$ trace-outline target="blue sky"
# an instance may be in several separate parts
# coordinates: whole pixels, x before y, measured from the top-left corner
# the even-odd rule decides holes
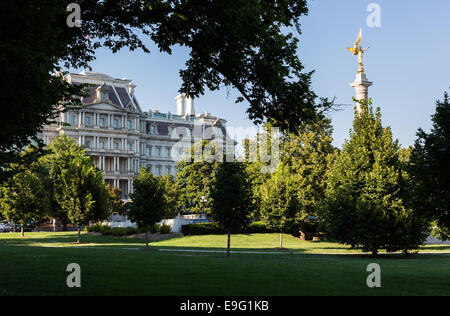
[[[381,0],[375,1],[353,0],[309,0],[310,14],[301,19],[302,35],[295,33],[300,39],[298,53],[307,71],[314,70],[313,89],[318,95],[336,99],[337,104],[347,104],[339,111],[330,113],[334,128],[334,144],[340,146],[348,137],[354,114],[352,99],[354,91],[349,84],[356,78],[357,60],[347,49],[356,39],[359,28],[363,28],[362,47],[371,46],[365,57],[365,68],[368,79],[374,83],[368,92],[375,106],[381,107],[384,126],[390,125],[394,135],[404,147],[413,144],[418,126],[428,130],[431,125],[430,116],[434,111],[436,99],[441,99],[445,90],[450,86],[450,17],[450,1],[446,0]],[[177,48],[171,56],[159,53],[151,44],[152,54],[123,50],[115,54],[101,49],[96,52],[97,59],[92,64],[93,71],[105,73],[118,78],[128,77],[137,85],[136,94],[144,110],[175,111],[175,97],[181,84],[178,72],[188,58],[188,49]],[[219,91],[209,92],[195,101],[197,113],[206,111],[226,119],[229,126],[236,127],[252,126],[245,113],[246,103],[234,104],[238,92],[224,88]],[[381,28],[371,28],[367,26],[366,19],[370,13],[365,10],[372,1],[381,6]]]

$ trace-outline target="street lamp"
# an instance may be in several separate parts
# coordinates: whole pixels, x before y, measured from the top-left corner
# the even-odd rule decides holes
[[[200,201],[202,204],[202,213],[205,214],[204,209],[205,203],[207,202],[207,198],[206,200],[205,196],[202,196]]]

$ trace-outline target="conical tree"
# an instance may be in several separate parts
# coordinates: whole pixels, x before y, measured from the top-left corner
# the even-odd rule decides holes
[[[402,166],[399,157],[400,148],[397,141],[393,140],[390,128],[383,128],[381,121],[381,114],[379,108],[374,113],[370,101],[359,101],[362,111],[359,115],[356,110],[353,128],[350,132],[350,139],[344,143],[343,148],[328,173],[328,184],[322,211],[323,222],[329,237],[337,241],[376,255],[381,248],[389,252],[401,250],[416,249],[426,237],[424,225],[418,225],[413,211],[404,200],[404,189],[402,177]]]

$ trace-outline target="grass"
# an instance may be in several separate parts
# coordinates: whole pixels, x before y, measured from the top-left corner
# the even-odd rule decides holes
[[[82,236],[83,245],[75,245],[76,233],[67,232],[63,233],[29,233],[22,239],[16,234],[0,234],[0,295],[226,295],[437,295],[450,295],[450,254],[424,254],[408,257],[396,255],[382,255],[377,258],[361,255],[354,250],[350,251],[344,246],[332,243],[310,243],[286,236],[284,246],[296,252],[327,252],[352,253],[348,256],[336,255],[317,255],[301,254],[293,255],[253,254],[234,254],[228,260],[221,254],[144,251],[138,250],[144,246],[145,240],[87,235]],[[182,237],[151,243],[159,248],[202,249],[222,249],[226,244],[226,236],[211,235]],[[255,234],[251,235],[233,235],[231,240],[233,249],[274,251],[278,244],[279,234]],[[69,263],[77,263],[81,266],[82,288],[72,290],[66,286],[66,268]],[[381,265],[381,288],[371,289],[366,286],[366,266],[373,261]],[[445,244],[425,247],[428,251],[450,249]]]

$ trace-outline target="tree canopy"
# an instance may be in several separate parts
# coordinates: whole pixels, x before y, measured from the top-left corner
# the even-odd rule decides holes
[[[374,254],[380,249],[391,251],[415,249],[426,239],[426,223],[419,218],[415,216],[415,211],[405,199],[404,191],[407,187],[402,179],[404,171],[399,156],[400,148],[397,141],[393,140],[390,128],[384,128],[381,123],[381,114],[379,108],[374,113],[370,101],[360,101],[361,115],[355,109],[355,118],[349,141],[345,142],[342,149],[330,169],[328,179],[322,216],[329,237],[338,241]]]
[[[416,205],[436,221],[438,236],[444,240],[450,238],[450,170],[448,166],[450,161],[450,96],[445,91],[443,100],[436,101],[436,110],[432,117],[433,124],[430,132],[426,133],[423,129],[418,129],[417,137],[411,159],[413,164],[415,179],[418,185]]]
[[[149,227],[157,223],[165,217],[167,210],[166,200],[164,194],[164,187],[157,177],[153,176],[144,166],[140,170],[139,176],[134,178],[133,183],[133,192],[129,194],[132,201],[129,205],[127,216],[132,222],[136,223],[138,227],[147,229],[147,248],[148,246],[148,233]]]
[[[52,121],[59,110],[55,105],[81,105],[76,95],[82,95],[83,86],[71,85],[65,81],[61,72],[63,68],[89,68],[89,64],[95,57],[95,49],[103,46],[115,52],[122,48],[139,49],[149,53],[148,39],[154,42],[161,52],[170,54],[177,45],[187,47],[191,52],[185,68],[179,71],[183,82],[179,91],[194,97],[203,94],[206,88],[216,90],[225,85],[236,88],[240,94],[236,101],[248,103],[247,114],[256,123],[267,121],[284,129],[295,130],[301,123],[314,117],[318,109],[330,105],[325,100],[320,104],[316,104],[316,96],[310,89],[311,73],[303,73],[303,66],[297,55],[298,41],[288,29],[295,27],[300,31],[299,18],[308,12],[306,0],[291,0],[275,1],[247,0],[230,1],[226,0],[204,1],[148,0],[144,1],[126,0],[78,0],[81,10],[81,27],[70,27],[65,23],[69,13],[66,9],[69,2],[65,0],[26,0],[0,3],[1,25],[0,63],[3,78],[9,87],[0,95],[0,103],[7,105],[1,108],[0,117],[2,129],[0,136],[0,152],[18,150],[34,137],[44,124]]]
[[[212,205],[212,211],[211,216],[213,220],[217,222],[228,231],[227,257],[230,255],[230,235],[232,230],[241,228],[250,222],[250,216],[252,205],[252,191],[245,170],[245,165],[240,162],[221,162],[212,183],[211,193]]]

